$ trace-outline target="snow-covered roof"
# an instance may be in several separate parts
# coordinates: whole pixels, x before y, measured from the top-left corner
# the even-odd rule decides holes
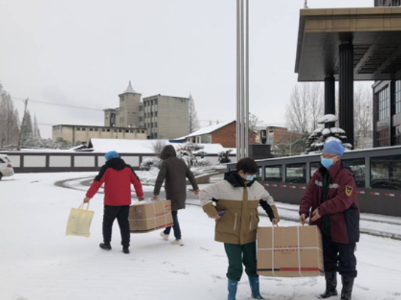
[[[105,153],[114,150],[121,153],[133,153],[150,154],[154,154],[153,145],[156,142],[164,141],[166,145],[172,145],[176,149],[182,148],[186,145],[182,143],[171,143],[167,140],[138,140],[116,139],[92,139],[90,144],[93,148],[95,152],[100,152]],[[217,154],[225,149],[220,144],[197,144],[204,147],[202,150],[209,154]]]
[[[183,140],[190,137],[199,136],[212,133],[213,132],[230,124],[236,121],[230,121],[228,122],[217,124],[202,128],[186,136],[184,136],[173,140]]]

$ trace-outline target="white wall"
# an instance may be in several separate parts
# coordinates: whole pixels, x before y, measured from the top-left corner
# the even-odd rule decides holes
[[[18,156],[8,155],[8,157],[11,161],[13,168],[17,168],[20,167],[20,156]]]
[[[133,167],[139,167],[139,156],[135,157],[129,156],[122,156],[121,158],[128,164],[132,166]]]
[[[50,156],[49,159],[49,163],[50,167],[71,167],[71,156]]]
[[[95,167],[95,156],[75,156],[74,159],[74,166],[77,167]]]
[[[24,167],[46,167],[46,156],[40,155],[28,155],[24,156]]]

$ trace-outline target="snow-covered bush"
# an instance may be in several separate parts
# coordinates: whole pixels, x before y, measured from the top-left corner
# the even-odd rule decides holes
[[[324,147],[325,143],[332,141],[336,141],[343,144],[344,147],[348,150],[352,150],[353,146],[347,142],[347,138],[346,133],[343,129],[336,127],[324,128],[325,124],[327,126],[333,125],[339,119],[333,115],[326,115],[318,118],[318,123],[323,125],[321,127],[316,129],[308,138],[308,142],[307,143],[305,152],[306,154],[311,153],[321,153]]]
[[[196,163],[196,166],[200,167],[205,166],[211,166],[212,164],[209,160],[202,158],[200,159],[198,159]]]
[[[162,162],[162,160],[156,157],[154,158],[148,158],[144,159],[140,165],[140,169],[143,170],[148,171],[153,168],[155,168],[160,169]]]
[[[203,145],[199,145],[195,143],[189,142],[190,143],[186,143],[183,147],[183,149],[187,150],[188,151],[193,152],[198,151],[204,149],[204,146]]]
[[[232,151],[233,150],[227,150],[225,151],[219,152],[218,155],[218,159],[219,163],[230,163],[231,161],[230,157],[229,156]]]
[[[204,158],[204,155],[205,157],[208,153],[202,150],[195,152],[193,152],[194,155],[199,156],[202,158]]]

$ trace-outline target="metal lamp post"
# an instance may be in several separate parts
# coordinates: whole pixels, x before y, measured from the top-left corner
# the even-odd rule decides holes
[[[237,117],[236,138],[237,160],[248,156],[249,146],[249,68],[249,0],[245,0],[245,7],[244,4],[244,0],[237,0]]]

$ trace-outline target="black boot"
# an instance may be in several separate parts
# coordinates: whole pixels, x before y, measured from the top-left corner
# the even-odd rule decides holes
[[[351,300],[352,298],[352,292],[354,281],[354,277],[344,276],[342,276],[342,282],[343,286],[341,294],[341,300]]]
[[[130,252],[128,247],[123,247],[123,253],[125,254],[129,254]]]
[[[325,272],[326,285],[326,289],[324,293],[319,296],[319,299],[325,299],[333,296],[337,296],[338,294],[336,289],[337,283],[337,276],[336,272]]]
[[[98,245],[100,246],[99,247],[104,250],[111,250],[112,249],[110,244],[102,243]]]

